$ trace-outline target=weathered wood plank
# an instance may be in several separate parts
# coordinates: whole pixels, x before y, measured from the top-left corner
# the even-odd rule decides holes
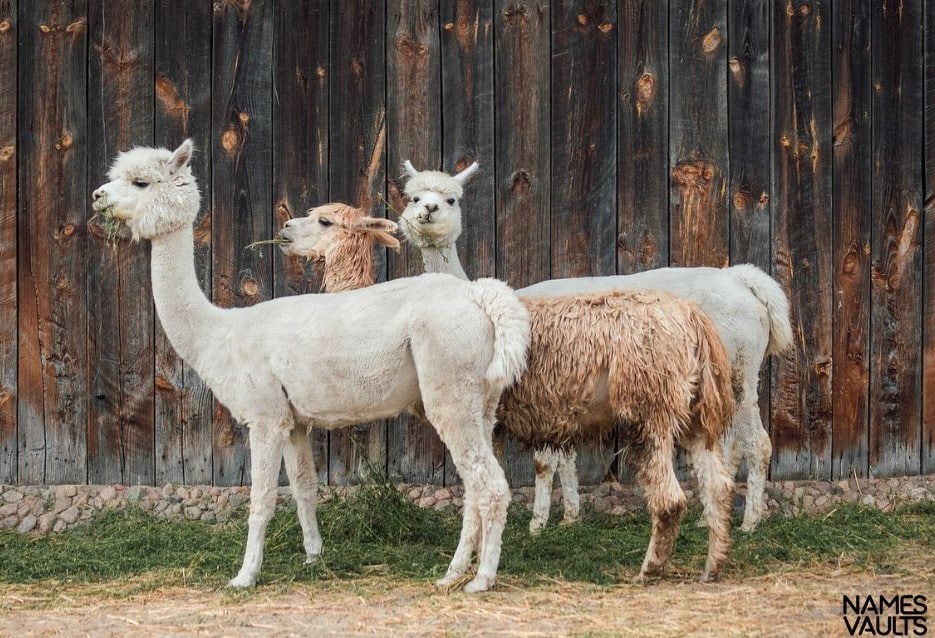
[[[388,199],[395,210],[401,212],[406,204],[401,194],[405,182],[399,176],[403,162],[408,159],[420,170],[450,168],[441,166],[441,61],[438,4],[437,0],[412,1],[406,0],[390,0],[387,6],[387,56],[386,60],[387,134],[386,142]],[[407,482],[444,484],[445,447],[432,427],[426,422],[411,415],[403,414],[387,422],[387,460],[389,474]],[[388,254],[389,279],[421,274],[424,270],[418,250],[410,248],[405,241],[400,252]],[[397,215],[391,209],[386,215],[394,219]]]
[[[516,2],[512,0],[497,0],[495,11],[495,93],[497,101],[495,147],[497,250],[497,276],[518,288],[551,278],[550,174],[549,152],[551,141],[550,115],[550,6],[547,0]]]
[[[922,0],[905,0],[897,6],[874,4],[872,11],[871,45],[873,94],[871,104],[873,175],[872,206],[872,250],[871,293],[873,311],[870,338],[870,474],[880,476],[915,474],[920,470],[921,368],[921,279],[922,275],[921,216],[924,185],[922,181],[922,115],[923,85],[922,62]]]
[[[674,5],[670,18],[670,107],[671,217],[670,260],[673,266],[725,266],[729,260],[728,226],[729,220],[726,198],[728,167],[727,129],[726,0],[708,2],[693,0]]]
[[[17,480],[17,240],[16,234],[17,184],[17,95],[15,90],[0,91],[0,483],[15,484]],[[17,4],[15,0],[0,0],[0,86],[17,87]]]
[[[595,0],[555,0],[552,7],[551,126],[551,187],[552,277],[614,274],[616,270],[616,107],[616,8],[613,2]]]
[[[551,87],[551,268],[553,277],[616,274],[617,203],[616,199],[617,155],[616,142],[617,28],[615,3],[595,0],[559,0],[553,3],[551,13],[552,44]],[[579,478],[584,484],[600,481],[613,465],[615,444],[602,449],[583,448],[578,455]]]
[[[271,107],[272,93],[272,5],[265,0],[248,3],[214,4],[212,110],[213,152],[212,171],[213,180],[212,261],[213,297],[221,307],[248,306],[270,298],[273,292],[272,259],[269,252],[260,253],[244,249],[250,242],[269,238],[272,233]],[[226,410],[216,403],[214,413],[213,458],[214,481],[218,484],[241,484],[249,481],[249,453],[245,445],[246,431],[242,424],[235,424]]]
[[[385,2],[366,0],[351,4],[336,1],[332,3],[330,16],[331,32],[330,47],[331,69],[329,122],[330,138],[330,168],[329,199],[343,201],[370,208],[375,202],[378,194],[383,194],[386,172],[385,153],[386,123],[385,93],[386,63],[385,47],[386,7]],[[381,422],[332,431],[330,435],[329,481],[335,485],[355,480],[363,467],[369,464],[384,472],[386,468],[386,423]]]
[[[476,160],[483,168],[466,184],[462,201],[463,231],[458,241],[460,258],[470,279],[494,276],[496,256],[496,219],[494,201],[494,158],[493,11],[492,0],[458,0],[458,2],[440,2],[442,80],[443,166],[446,171],[460,171]],[[445,453],[445,485],[459,484],[460,480],[450,455]]]
[[[497,276],[518,288],[551,278],[550,170],[549,152],[551,141],[550,114],[550,3],[546,0],[516,2],[512,0],[497,0],[494,13],[495,55],[494,91],[497,102],[495,119],[496,237]],[[531,452],[510,439],[503,442],[501,461],[511,486],[530,484],[535,480]]]
[[[202,194],[202,209],[195,224],[195,266],[200,285],[206,295],[211,295],[211,227],[212,177],[211,94],[212,6],[210,2],[177,3],[170,0],[157,0],[155,7],[155,144],[173,149],[187,137],[194,138],[196,151],[191,164]],[[157,319],[155,331],[155,370],[156,453],[155,484],[178,483],[202,485],[213,483],[212,454],[212,438],[213,396],[198,375],[179,358]]]
[[[870,242],[871,216],[870,37],[869,1],[855,0],[838,3],[832,16],[833,66],[833,167],[832,198],[835,223],[832,236],[834,277],[833,298],[833,420],[832,449],[833,477],[866,476],[868,467],[868,404],[870,336]]]
[[[42,1],[19,3],[19,117],[20,161],[31,170],[20,172],[18,214],[19,363],[18,446],[19,481],[26,484],[86,482],[88,394],[87,363],[87,235],[85,223],[88,215],[86,76],[87,44],[87,4],[84,0]]]
[[[925,3],[924,30],[924,65],[924,149],[925,173],[923,295],[923,366],[922,419],[922,474],[935,473],[935,3]]]
[[[496,248],[494,194],[494,113],[492,0],[457,0],[457,2],[441,2],[442,118],[443,170],[460,171],[476,160],[483,168],[466,184],[462,204],[464,229],[459,240],[459,255],[470,279],[494,276]]]
[[[768,124],[770,102],[769,53],[770,2],[763,0],[728,0],[728,66],[730,73],[728,84],[728,127],[730,238],[730,260],[732,264],[752,263],[769,273],[770,267],[770,192],[771,139]],[[765,427],[769,427],[770,406],[769,361],[762,366],[758,387],[761,420]]]
[[[618,55],[619,85],[618,115],[617,188],[617,273],[626,274],[666,266],[669,252],[669,184],[668,151],[669,104],[668,91],[668,8],[667,4],[640,0],[625,0],[619,12]]]
[[[830,14],[827,2],[797,2],[773,4],[773,22],[771,98],[773,152],[773,272],[785,289],[792,307],[792,324],[797,346],[793,354],[773,359],[771,428],[774,445],[773,478],[829,478],[831,474],[831,289],[832,276],[831,247],[826,238],[831,237],[831,139]]]
[[[94,237],[88,248],[88,346],[90,393],[87,428],[88,456],[88,481],[94,483],[152,484],[154,480],[154,441],[153,328],[154,316],[147,251],[124,243],[111,250],[102,237]],[[89,5],[88,134],[96,142],[88,146],[88,167],[91,180],[103,181],[114,154],[138,145],[153,144],[153,6],[122,0],[115,2],[91,1]]]
[[[275,206],[273,224],[274,234],[290,218],[303,215],[310,208],[327,202],[329,197],[328,163],[329,151],[329,8],[327,3],[285,3],[275,12],[273,42],[273,189]],[[280,251],[271,248],[275,274],[274,296],[319,292],[322,283],[320,276],[305,259],[284,258]],[[310,434],[320,481],[327,482],[328,432],[316,428]]]

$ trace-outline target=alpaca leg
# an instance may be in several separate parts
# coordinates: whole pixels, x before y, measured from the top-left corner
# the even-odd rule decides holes
[[[254,585],[262,564],[266,528],[275,511],[279,470],[282,462],[285,439],[278,424],[272,427],[265,425],[252,425],[249,429],[249,437],[251,453],[251,468],[252,482],[250,494],[250,512],[248,520],[248,533],[243,563],[238,575],[227,584],[232,587],[249,587]]]
[[[663,440],[648,441],[644,449],[637,455],[635,460],[637,479],[643,490],[647,500],[647,507],[652,517],[652,532],[649,544],[639,576],[640,580],[660,573],[672,553],[679,525],[686,508],[686,498],[678,482],[673,463],[673,444],[662,435]]]
[[[529,534],[536,535],[543,529],[547,523],[549,516],[553,478],[560,453],[548,447],[534,450],[535,484],[535,494],[532,519],[529,525]],[[564,480],[562,484],[564,489]]]
[[[304,427],[295,427],[290,434],[290,440],[284,449],[284,461],[303,534],[303,542],[306,553],[306,565],[316,562],[320,556],[322,548],[322,539],[318,528],[316,511],[318,490],[318,478],[308,432]]]
[[[503,470],[496,460],[490,442],[484,438],[490,428],[478,418],[473,423],[461,421],[460,427],[450,427],[442,417],[432,421],[450,452],[459,474],[464,481],[465,495],[465,511],[460,542],[445,576],[436,583],[440,587],[448,588],[466,573],[469,566],[471,553],[477,547],[478,555],[478,568],[475,578],[464,587],[466,593],[485,591],[494,586],[501,548],[502,535],[510,499],[508,486]]]
[[[722,455],[719,443],[715,444],[711,449],[707,447],[702,437],[695,437],[686,443],[691,458],[693,471],[697,479],[700,497],[704,508],[704,516],[708,524],[709,536],[708,553],[701,582],[711,582],[717,580],[720,569],[728,553],[730,542],[730,511],[733,488],[733,480],[722,461]]]
[[[558,469],[561,485],[564,508],[564,516],[561,524],[565,525],[577,522],[580,517],[580,501],[576,462],[576,449],[571,449],[560,451],[558,457]]]
[[[748,392],[742,405],[738,408],[733,427],[738,428],[738,435],[747,466],[747,489],[745,511],[741,530],[745,532],[753,532],[767,510],[764,501],[765,484],[771,460],[772,448],[770,438],[762,424],[754,385],[752,395]]]

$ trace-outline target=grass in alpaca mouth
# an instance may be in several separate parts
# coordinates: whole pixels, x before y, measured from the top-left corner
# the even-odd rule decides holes
[[[87,524],[58,535],[34,536],[0,530],[0,553],[3,557],[3,579],[5,583],[102,582],[145,576],[144,589],[176,586],[221,587],[241,563],[248,511],[246,504],[225,524],[163,520],[139,509],[106,511]],[[319,522],[326,547],[321,559],[311,566],[303,566],[302,534],[293,508],[280,508],[268,529],[260,585],[339,581],[377,576],[419,583],[442,576],[458,539],[461,521],[456,511],[421,509],[404,497],[391,482],[379,478],[361,486],[350,497],[330,499],[319,507]],[[766,519],[752,536],[734,530],[732,551],[721,580],[736,583],[776,573],[847,568],[878,574],[899,574],[917,557],[935,554],[935,502],[902,507],[892,512],[850,505],[822,515]],[[510,587],[546,586],[561,581],[607,586],[631,580],[639,571],[650,530],[649,516],[642,512],[613,517],[585,510],[582,522],[569,526],[549,526],[536,538],[526,532],[531,514],[524,507],[512,507],[504,537],[499,581]],[[674,554],[663,580],[693,583],[705,558],[707,531],[694,525],[698,512],[690,513],[683,522]]]
[[[94,228],[95,222],[101,227],[106,245],[115,251],[119,240],[120,232],[125,223],[113,216],[114,207],[111,205],[98,205],[96,201],[94,206],[95,214],[88,221],[88,225],[89,229]],[[101,221],[98,222],[99,217]]]
[[[451,244],[439,242],[436,238],[429,234],[423,232],[413,224],[380,193],[377,196],[384,206],[395,215],[397,219],[404,223],[411,233],[419,237],[422,241],[422,247],[432,248],[442,250],[448,248]],[[443,253],[442,258],[445,263],[448,263],[449,258],[447,254]]]
[[[251,250],[256,252],[259,256],[263,257],[262,249],[259,247],[266,245],[279,245],[292,243],[291,241],[280,237],[275,237],[268,240],[261,240],[255,241],[245,246],[245,250]]]

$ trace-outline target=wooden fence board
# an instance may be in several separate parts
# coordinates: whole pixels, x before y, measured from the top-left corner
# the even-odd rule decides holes
[[[832,195],[834,222],[832,241],[834,278],[833,329],[833,396],[832,469],[833,478],[846,478],[851,475],[866,476],[868,467],[868,421],[870,289],[871,166],[870,89],[870,19],[868,2],[857,0],[838,3],[832,17],[833,63],[833,170]]]
[[[920,467],[921,327],[921,216],[924,185],[922,181],[922,111],[923,89],[922,62],[922,0],[903,0],[897,12],[874,4],[871,30],[872,82],[876,88],[871,99],[873,171],[872,209],[872,301],[870,369],[870,473],[885,476],[918,472]]]
[[[731,264],[753,263],[766,272],[770,272],[770,211],[771,145],[770,128],[763,123],[769,121],[769,97],[770,93],[769,52],[770,3],[766,0],[729,0],[728,9],[728,137],[729,177],[728,181],[730,238],[729,254]],[[762,423],[769,428],[770,406],[769,360],[762,367],[758,387],[759,404]]]
[[[493,162],[496,185],[496,234],[497,256],[496,271],[499,278],[518,288],[551,278],[550,172],[550,38],[551,30],[549,1],[543,0],[517,3],[512,0],[497,0],[494,12],[495,54],[494,91],[498,106],[495,118],[495,158]],[[532,483],[535,476],[530,451],[511,440],[504,440],[500,453],[510,486]]]
[[[85,225],[90,198],[87,180],[87,114],[86,109],[87,3],[83,0],[49,2],[45,0],[19,4],[19,134],[22,164],[31,168],[19,174],[18,280],[19,296],[19,445],[18,450],[19,480],[24,483],[84,483],[87,479],[87,451],[85,426],[88,413],[86,275],[87,230]]]
[[[728,171],[727,144],[727,85],[726,51],[727,17],[725,0],[710,2],[693,0],[674,7],[670,17],[670,112],[671,216],[670,259],[673,266],[724,266],[729,262],[728,215],[726,197]]]
[[[9,87],[0,93],[0,483],[13,484],[17,482],[17,307],[17,215],[17,90],[17,4],[15,0],[0,0],[0,86]]]
[[[273,291],[271,253],[250,251],[244,248],[253,241],[269,239],[272,233],[271,107],[272,91],[272,4],[263,0],[250,3],[215,5],[213,33],[213,85],[212,90],[213,172],[212,270],[214,302],[223,307],[248,306],[270,298]],[[214,414],[214,479],[217,484],[241,484],[249,481],[249,452],[244,444],[246,431],[242,424],[234,423],[226,409],[216,402]]]
[[[386,143],[388,199],[394,210],[387,210],[387,216],[395,219],[407,204],[401,193],[404,186],[402,163],[409,159],[419,170],[443,168],[441,157],[441,64],[438,2],[434,0],[415,2],[405,0],[391,1],[387,5],[387,73],[386,84],[387,106],[387,139]],[[411,415],[403,414],[387,422],[387,460],[389,473],[408,482],[444,484],[445,448],[434,429],[426,422]],[[424,270],[418,250],[403,242],[401,251],[388,254],[388,270],[390,279],[421,274]]]
[[[374,205],[378,194],[383,194],[386,171],[385,158],[386,120],[385,96],[386,62],[385,48],[386,4],[374,0],[364,0],[352,5],[335,1],[331,7],[331,25],[330,54],[332,67],[330,88],[331,104],[329,112],[330,150],[330,200],[344,201],[366,207]],[[355,479],[363,463],[371,463],[376,468],[386,469],[386,423],[380,422],[331,431],[329,450],[330,457],[329,480],[338,485]]]
[[[552,45],[551,88],[551,209],[552,277],[616,274],[616,130],[617,28],[615,3],[595,0],[555,0],[551,11]],[[583,483],[600,481],[613,465],[615,444],[595,449],[586,446],[578,454],[579,477]]]
[[[88,348],[90,393],[87,428],[88,458],[88,480],[92,483],[152,484],[154,480],[154,445],[153,326],[154,316],[147,250],[125,242],[111,250],[102,237],[93,237],[88,247]],[[88,169],[92,188],[106,180],[106,172],[116,152],[153,143],[153,8],[151,3],[90,1],[89,10],[88,134],[94,142],[88,146]]]
[[[668,133],[669,115],[668,4],[643,0],[626,0],[619,11],[618,56],[619,79],[617,173],[617,273],[628,274],[668,265],[669,250],[669,148]]]
[[[155,7],[155,144],[175,149],[187,137],[193,138],[196,150],[191,164],[201,192],[202,209],[195,223],[195,267],[201,289],[211,296],[211,238],[212,170],[211,102],[212,2],[177,3],[171,0],[157,0]],[[178,357],[157,319],[155,329],[155,403],[156,423],[155,484],[180,483],[200,485],[213,483],[212,448],[213,396],[199,376]]]
[[[923,334],[922,451],[922,474],[935,473],[935,3],[925,3],[924,30],[924,65],[924,154],[925,176],[924,231],[923,311],[924,315]]]
[[[482,167],[465,186],[462,202],[463,229],[459,242],[459,256],[470,279],[495,276],[496,248],[496,220],[494,200],[495,167],[494,162],[493,9],[491,0],[459,0],[455,2],[441,2],[442,120],[443,170],[460,171],[476,160]],[[450,455],[445,453],[445,485],[461,483]]]
[[[785,289],[792,307],[792,323],[796,349],[791,355],[773,359],[771,424],[774,449],[773,475],[778,478],[830,478],[831,466],[831,248],[826,238],[831,237],[830,54],[830,11],[827,3],[797,2],[773,4],[773,75],[771,81],[772,137],[778,144],[773,155],[773,273]]]
[[[273,53],[273,171],[274,217],[272,232],[276,232],[292,217],[303,216],[308,209],[327,202],[329,195],[328,165],[329,149],[329,8],[327,3],[284,3],[276,12],[274,19]],[[305,259],[285,258],[276,248],[271,248],[275,273],[275,296],[319,292],[322,278]],[[320,481],[326,481],[328,469],[327,457],[328,432],[314,428],[310,434]],[[296,329],[304,329],[306,324],[297,320]]]

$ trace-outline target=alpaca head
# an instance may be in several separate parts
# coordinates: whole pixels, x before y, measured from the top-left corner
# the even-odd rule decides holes
[[[175,151],[159,148],[138,147],[119,154],[108,172],[109,182],[96,189],[93,194],[93,206],[96,211],[104,212],[128,226],[134,239],[151,239],[190,226],[196,218],[200,205],[200,194],[189,164],[194,149],[191,139],[184,141]]]
[[[408,159],[403,165],[409,178],[403,190],[408,202],[401,216],[403,232],[410,241],[421,248],[430,247],[445,247],[453,245],[462,232],[460,202],[465,182],[478,170],[479,165],[475,162],[457,174],[453,175],[438,171],[417,171]]]
[[[342,203],[329,203],[310,209],[305,217],[288,220],[279,233],[279,238],[284,241],[280,246],[285,255],[299,256],[314,260],[327,260],[339,250],[365,251],[369,254],[375,244],[395,249],[399,249],[399,242],[393,235],[397,230],[397,224],[387,219],[369,217],[361,210]]]

